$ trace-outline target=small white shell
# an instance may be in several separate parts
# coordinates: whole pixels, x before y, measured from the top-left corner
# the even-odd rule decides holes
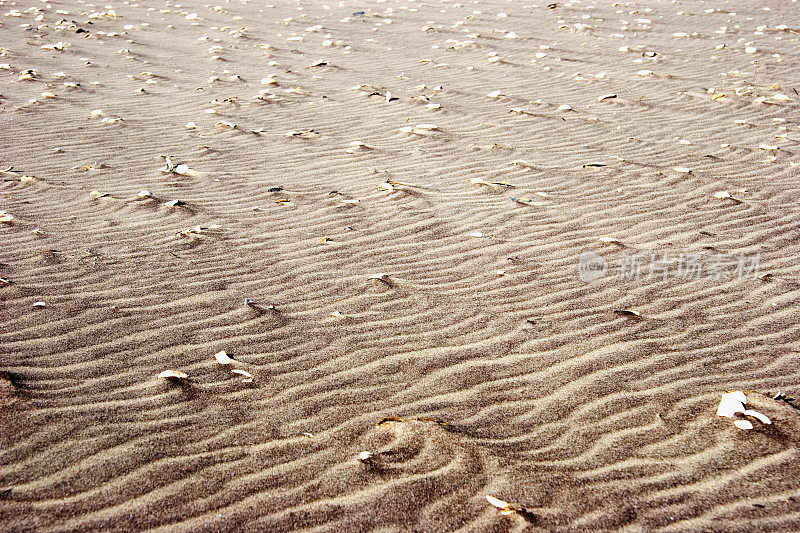
[[[188,375],[183,372],[172,370],[165,370],[158,375],[159,378],[170,379],[187,379]]]
[[[717,415],[720,416],[731,418],[737,413],[744,411],[744,407],[746,403],[746,397],[743,391],[734,391],[723,393],[717,411]]]
[[[741,412],[744,413],[742,414],[756,418],[763,423],[767,425],[771,425],[772,421],[764,414],[751,409],[747,409]]]
[[[232,363],[232,359],[227,355],[227,353],[223,350],[213,355],[219,364],[224,365],[228,365]]]
[[[497,508],[502,510],[506,509],[510,507],[509,503],[499,499],[490,495],[485,495],[486,499],[488,503]]]
[[[248,372],[244,370],[238,369],[233,369],[230,373],[237,374],[243,376],[242,383],[249,383],[253,382],[253,375]]]

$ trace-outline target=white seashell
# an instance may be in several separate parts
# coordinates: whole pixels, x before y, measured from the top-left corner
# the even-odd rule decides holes
[[[743,412],[746,401],[746,397],[743,391],[733,391],[731,392],[727,392],[722,395],[717,411],[717,415],[732,418],[736,413]]]
[[[232,359],[227,355],[227,353],[223,350],[213,355],[219,364],[224,365],[228,365],[232,363]]]
[[[772,422],[769,417],[757,411],[749,409],[742,411],[742,414],[756,418],[763,423],[770,426]]]
[[[241,375],[243,376],[242,383],[252,383],[253,381],[253,375],[248,372],[244,370],[238,369],[233,369],[230,373]]]
[[[170,379],[187,379],[188,375],[183,372],[172,370],[165,370],[158,375],[159,378]]]

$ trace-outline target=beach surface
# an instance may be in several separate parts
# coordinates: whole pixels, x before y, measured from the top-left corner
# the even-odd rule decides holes
[[[363,1],[103,2],[0,0],[0,314],[0,530],[11,532],[122,531],[800,531],[800,408],[800,246],[800,4],[793,2],[477,2]],[[725,391],[744,391],[751,414],[717,415]]]

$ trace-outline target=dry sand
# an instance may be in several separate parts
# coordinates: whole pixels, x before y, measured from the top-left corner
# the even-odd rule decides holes
[[[223,2],[219,3],[2,1],[2,170],[2,251],[0,530],[7,531],[510,531],[800,531],[800,410],[775,394],[800,397],[800,313],[797,259],[800,252],[800,85],[800,5],[793,1],[585,3],[465,2]],[[759,271],[742,276],[665,276],[579,280],[578,255],[589,250],[613,264],[637,254],[697,254],[707,270],[716,256],[759,258]],[[745,432],[715,413],[722,391],[747,390],[747,402],[774,421]],[[503,513],[486,501],[489,494],[521,510]],[[188,374],[176,383],[157,377],[164,369]],[[164,173],[162,154],[185,166]],[[234,360],[223,366],[213,356],[222,349]]]

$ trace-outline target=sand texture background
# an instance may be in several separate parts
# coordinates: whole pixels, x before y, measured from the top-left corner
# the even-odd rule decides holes
[[[795,2],[557,2],[371,2],[101,2],[17,0],[0,2],[0,83],[1,249],[0,528],[4,531],[753,531],[800,531],[800,410],[775,394],[800,397],[800,208],[800,6]],[[610,273],[587,284],[578,277],[578,255],[589,250],[615,265],[633,254],[697,254],[705,263],[718,256],[759,258],[758,273],[618,279]],[[774,421],[745,432],[715,412],[725,390],[747,390],[749,404]],[[525,510],[504,515],[486,501],[489,494]],[[168,368],[190,377],[176,384],[157,375]],[[231,366],[216,363],[220,349],[235,359]],[[162,155],[183,166],[164,173]]]

